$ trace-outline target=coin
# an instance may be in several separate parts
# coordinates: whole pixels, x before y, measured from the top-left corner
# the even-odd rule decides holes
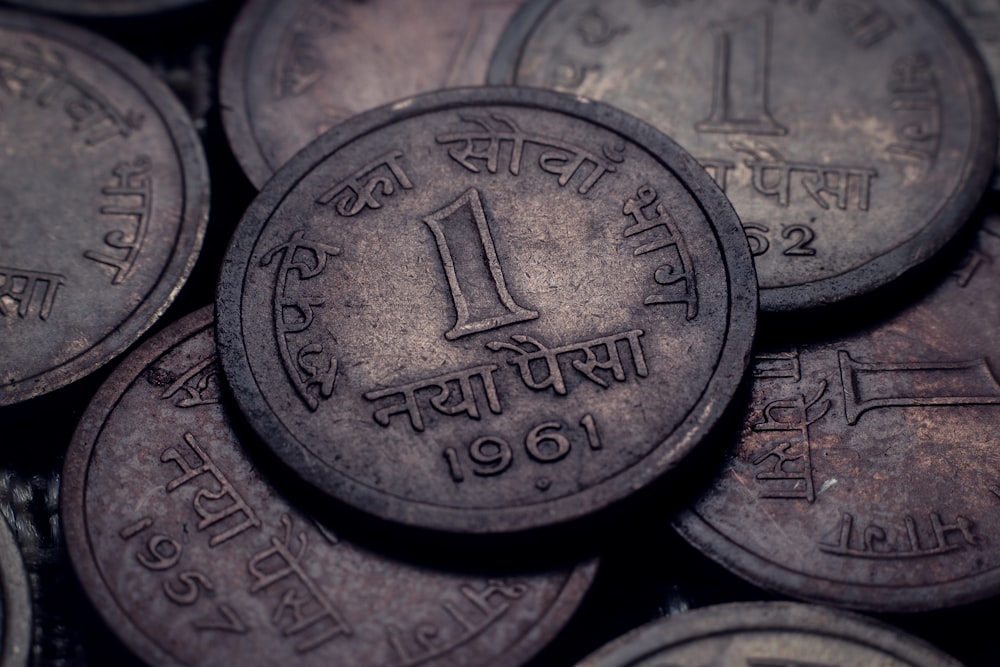
[[[1000,408],[996,340],[1000,326],[1000,217],[993,213],[984,220],[975,245],[954,273],[930,294],[867,330],[801,345],[773,348],[759,353],[752,367],[754,386],[741,431],[717,477],[675,524],[682,534],[705,553],[757,584],[800,598],[878,611],[911,611],[954,606],[1000,593],[1000,457],[997,442]]]
[[[142,660],[158,665],[484,665],[520,666],[562,627],[593,579],[595,563],[548,572],[495,576],[448,573],[391,560],[340,538],[330,528],[281,497],[244,452],[222,405],[210,307],[179,321],[128,358],[103,385],[81,421],[65,462],[62,487],[62,512],[70,557],[86,590],[107,622]]]
[[[217,297],[221,364],[243,411],[267,445],[302,477],[344,503],[399,523],[460,533],[505,533],[563,523],[598,511],[675,468],[719,418],[743,374],[755,324],[755,282],[746,242],[732,209],[704,171],[669,139],[615,109],[541,90],[470,88],[421,95],[357,117],[322,137],[277,174],[247,210],[224,260]]]
[[[0,13],[0,128],[4,149],[0,164],[0,190],[4,206],[0,216],[0,328],[0,405],[12,404],[61,387],[96,369],[127,348],[165,311],[187,277],[200,247],[208,215],[207,169],[198,139],[178,101],[141,63],[109,41],[51,20],[7,11]]]
[[[0,638],[0,663],[7,667],[27,667],[32,643],[32,612],[29,585],[22,558],[15,539],[6,521],[0,516],[0,630],[3,634]]]
[[[11,4],[19,5],[29,9],[85,17],[124,17],[146,15],[177,9],[205,2],[207,0],[6,0]]]
[[[817,667],[832,665],[864,667],[875,664],[886,667],[959,667],[960,663],[928,644],[887,625],[865,617],[821,607],[798,604],[772,602],[731,604],[703,608],[666,618],[644,626],[611,643],[580,663],[578,667],[700,666],[727,667]]]
[[[360,3],[343,0],[258,0],[248,3],[232,28],[221,69],[220,92],[224,124],[232,149],[248,177],[258,188],[291,156],[331,126],[359,112],[415,94],[441,88],[484,83],[490,55],[509,18],[520,5],[522,0],[382,0]]]
[[[863,294],[889,282],[934,254],[967,219],[989,180],[996,147],[996,110],[983,64],[937,7],[923,0],[774,2],[770,0],[624,0],[602,3],[536,0],[526,4],[500,40],[488,80],[546,87],[610,102],[653,123],[699,159],[729,196],[744,223],[760,281],[762,310],[788,311],[817,307]]]

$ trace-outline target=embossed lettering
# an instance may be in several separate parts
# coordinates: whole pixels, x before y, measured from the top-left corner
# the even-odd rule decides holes
[[[147,233],[152,203],[152,184],[149,173],[152,167],[151,159],[146,156],[140,156],[131,163],[125,162],[118,163],[111,172],[115,178],[112,184],[103,188],[101,193],[115,202],[101,207],[99,214],[125,223],[124,229],[119,227],[105,234],[103,239],[105,246],[101,251],[84,251],[84,257],[115,269],[111,284],[118,285],[127,280],[132,274]]]
[[[471,188],[450,204],[422,219],[431,230],[435,238],[456,311],[456,321],[453,327],[443,335],[448,340],[537,318],[538,312],[520,306],[511,295],[499,259],[479,190]],[[471,223],[475,228],[479,244],[471,257],[460,257],[457,262],[448,238],[450,228]],[[474,290],[471,286],[479,286],[491,282],[490,287]],[[484,280],[479,275],[485,271],[490,276]],[[471,249],[466,244],[460,244],[460,250]]]
[[[977,545],[977,539],[973,533],[973,521],[958,514],[954,523],[946,524],[938,513],[930,512],[931,538],[921,538],[916,521],[912,516],[906,515],[903,522],[904,531],[871,523],[860,532],[860,541],[854,527],[855,517],[846,511],[842,516],[837,541],[833,543],[819,543],[819,550],[832,555],[870,559],[902,559],[935,556]],[[961,535],[961,542],[949,542],[949,535]]]
[[[36,314],[40,320],[46,320],[50,316],[58,287],[65,284],[66,277],[58,274],[5,267],[0,267],[0,316],[5,317],[16,315],[23,320],[30,314]]]
[[[399,161],[403,156],[402,151],[395,150],[378,157],[344,180],[331,187],[315,200],[324,206],[335,200],[335,209],[341,216],[350,217],[358,215],[366,208],[377,209],[383,207],[376,194],[386,197],[395,194],[397,185],[404,190],[413,189],[414,186]]]
[[[888,87],[892,96],[891,107],[895,120],[896,129],[895,136],[897,140],[886,149],[893,155],[915,159],[930,167],[935,161],[941,146],[943,109],[939,88],[929,57],[922,53],[900,59],[893,66],[893,75]]]
[[[221,388],[219,382],[219,376],[218,357],[213,354],[208,357],[196,363],[173,381],[161,394],[161,398],[166,400],[174,399],[174,406],[178,408],[189,408],[219,403],[221,399]]]
[[[869,0],[840,0],[835,7],[842,27],[850,38],[859,46],[866,48],[873,46],[887,37],[895,30],[895,25],[890,17]]]

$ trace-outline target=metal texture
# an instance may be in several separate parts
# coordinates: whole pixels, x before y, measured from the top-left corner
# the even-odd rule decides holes
[[[673,616],[642,627],[615,641],[580,663],[577,667],[699,667],[706,664],[715,667],[869,667],[960,667],[960,663],[931,646],[888,625],[857,615],[820,607],[787,603],[745,603],[710,607]]]
[[[224,260],[217,299],[222,366],[242,409],[267,445],[307,481],[348,504],[395,522],[453,532],[506,533],[563,523],[599,511],[675,468],[718,420],[746,368],[756,315],[755,278],[745,239],[731,207],[704,171],[670,139],[616,109],[541,90],[470,87],[416,97],[357,117],[322,137],[279,172],[247,210]]]
[[[519,12],[502,38],[491,66],[489,81],[548,87],[612,103],[651,122],[700,160],[725,190],[745,225],[759,275],[763,311],[789,311],[817,307],[866,293],[896,278],[936,253],[967,219],[989,180],[996,151],[996,110],[992,91],[983,65],[950,18],[934,4],[920,0],[775,2],[771,0],[620,0],[595,4],[563,0],[532,0]]]
[[[984,220],[975,245],[954,273],[930,294],[863,332],[759,353],[752,367],[754,385],[741,432],[715,479],[676,524],[681,533],[706,554],[760,585],[809,600],[880,611],[912,611],[954,606],[1000,593],[1000,388],[996,339],[1000,333],[1000,219],[995,213]]]
[[[595,563],[542,573],[454,574],[389,559],[341,539],[331,529],[281,496],[244,453],[221,402],[211,308],[205,308],[171,326],[128,358],[99,390],[76,432],[64,467],[62,510],[70,556],[88,594],[111,627],[143,660],[155,665],[383,665],[514,666],[523,664],[555,634],[579,603],[593,578]]]
[[[128,347],[165,311],[185,281],[200,248],[208,213],[208,176],[201,145],[182,106],[139,60],[102,38],[45,18],[0,11],[0,42],[3,155],[0,161],[3,205],[0,226],[0,406],[19,402],[65,385],[95,370]]]
[[[345,0],[256,0],[246,5],[233,27],[227,43],[221,76],[222,117],[233,150],[249,179],[259,187],[296,152],[331,126],[353,115],[408,96],[441,88],[483,84],[493,47],[521,0],[380,0],[362,3]]]
[[[4,519],[0,517],[0,629],[2,633],[0,640],[0,663],[5,667],[24,667],[28,665],[32,635],[32,618],[31,599],[28,581],[24,566],[16,541]]]
[[[5,0],[9,4],[18,5],[27,9],[84,17],[101,18],[117,18],[150,15],[203,3],[209,0]]]

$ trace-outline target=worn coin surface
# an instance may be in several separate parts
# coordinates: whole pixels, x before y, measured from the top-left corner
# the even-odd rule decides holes
[[[52,12],[63,14],[90,17],[125,17],[152,14],[202,3],[209,0],[5,0],[10,4],[18,5],[29,9]]]
[[[208,213],[208,177],[202,150],[188,117],[171,93],[136,59],[106,40],[48,19],[4,11],[0,13],[0,133],[4,149],[0,158],[0,337],[0,406],[18,402],[63,386],[101,366],[135,341],[165,310],[188,275],[201,244]]]
[[[459,575],[401,563],[342,540],[323,524],[282,498],[246,456],[221,404],[211,308],[203,309],[175,324],[130,356],[103,386],[82,419],[67,457],[62,484],[62,511],[69,552],[84,587],[107,622],[142,659],[155,665],[441,665],[521,665],[553,636],[576,607],[594,576],[594,563],[542,573],[489,576]]]
[[[991,214],[983,224],[976,243],[960,266],[932,293],[863,333],[760,353],[752,364],[754,387],[741,432],[715,481],[676,523],[681,533],[708,555],[756,583],[801,598],[872,610],[907,611],[944,607],[986,598],[1000,593],[1000,390],[997,342],[1000,327],[1000,217]]]
[[[0,663],[6,667],[24,667],[28,666],[32,640],[32,613],[30,589],[23,561],[15,539],[6,521],[0,516],[0,633]]]
[[[224,125],[233,150],[249,179],[259,187],[291,156],[331,126],[355,114],[404,97],[441,88],[484,83],[491,53],[508,21],[522,0],[379,0],[361,3],[345,0],[257,0],[247,4],[230,32],[221,72],[221,96]]]
[[[222,367],[245,414],[268,445],[306,480],[350,505],[398,522],[456,532],[501,533],[555,524],[596,512],[677,466],[719,418],[743,374],[755,323],[755,282],[747,245],[732,208],[705,172],[667,137],[613,108],[541,90],[472,87],[420,96],[362,115],[325,135],[280,171],[247,210],[225,258],[217,297]]]
[[[868,667],[960,667],[960,663],[925,642],[872,619],[831,609],[801,604],[772,602],[731,604],[703,608],[662,619],[642,627],[613,642],[580,663],[578,667],[700,667],[704,665],[715,667]]]
[[[530,0],[515,18],[498,45],[489,81],[548,87],[609,102],[654,124],[699,159],[730,197],[746,228],[760,280],[762,309],[784,311],[816,307],[864,293],[886,283],[928,258],[964,223],[989,180],[996,150],[996,115],[992,91],[982,64],[940,8],[922,0],[804,0],[796,3],[767,0],[622,0],[600,3],[565,0]]]

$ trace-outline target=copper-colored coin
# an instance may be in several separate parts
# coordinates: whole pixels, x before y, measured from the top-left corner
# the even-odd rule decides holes
[[[225,128],[237,158],[251,181],[259,187],[291,156],[331,126],[355,114],[404,97],[441,88],[484,83],[491,53],[510,17],[521,4],[521,0],[378,0],[361,3],[348,0],[253,0],[244,8],[230,33],[221,74],[221,96]]]
[[[644,626],[615,641],[581,662],[577,667],[748,667],[899,667],[960,667],[960,663],[928,644],[885,624],[857,615],[820,607],[787,603],[744,603],[708,607],[680,614]]]
[[[205,2],[208,0],[5,0],[9,3],[17,5],[30,9],[63,14],[88,17],[125,17],[152,14],[181,8]]]
[[[677,523],[682,534],[706,553],[755,583],[798,597],[866,609],[912,611],[955,605],[1000,594],[1000,359],[996,344],[1000,326],[1000,219],[992,214],[984,223],[975,246],[954,273],[932,293],[882,323],[854,335],[761,353],[754,362],[752,399],[740,435],[717,478]]]
[[[889,282],[934,254],[966,220],[990,178],[996,150],[996,112],[991,88],[982,63],[937,5],[921,0],[775,2],[770,0],[620,0],[595,4],[565,0],[534,0],[525,6],[503,37],[491,68],[490,81],[550,87],[611,103],[651,122],[691,152],[716,178],[741,216],[755,257],[763,310],[784,311],[816,307],[862,294]]]
[[[320,138],[273,178],[244,215],[224,262],[218,295],[220,357],[242,410],[269,446],[307,481],[343,501],[396,522],[457,532],[502,533],[556,524],[597,512],[676,467],[720,417],[745,369],[755,323],[755,282],[745,238],[731,207],[705,172],[671,140],[618,110],[542,90],[471,88],[422,95],[357,117]]]
[[[88,594],[113,630],[148,664],[197,666],[246,665],[449,665],[521,665],[552,637],[576,607],[594,576],[594,564],[541,573],[488,576],[460,575],[396,562],[343,540],[324,525],[283,499],[247,458],[222,407],[211,309],[204,309],[170,327],[127,359],[102,387],[82,419],[67,457],[62,482],[62,513],[70,556]]]
[[[22,558],[15,539],[6,521],[0,516],[0,634],[0,663],[5,667],[27,667],[32,643],[32,612],[29,585]]]
[[[54,21],[13,12],[1,12],[0,21],[0,135],[3,139],[0,173],[3,206],[0,221],[0,405],[10,404],[56,389],[96,369],[131,345],[165,310],[188,275],[201,244],[208,213],[207,169],[197,136],[180,104],[143,64],[110,42]]]

